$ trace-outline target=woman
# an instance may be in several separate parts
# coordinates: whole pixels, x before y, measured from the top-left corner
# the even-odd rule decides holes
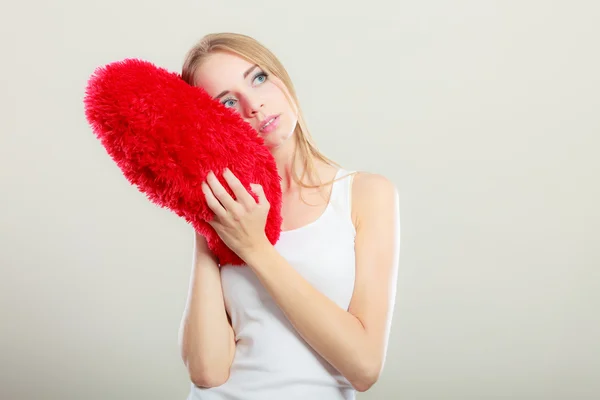
[[[207,203],[215,214],[212,226],[227,245],[245,261],[245,266],[218,266],[203,237],[196,233],[194,261],[187,304],[180,331],[181,352],[192,381],[189,399],[257,399],[353,399],[356,391],[366,391],[377,381],[384,363],[394,303],[399,252],[399,216],[397,191],[392,183],[381,175],[344,170],[321,154],[311,141],[290,79],[284,68],[273,54],[252,38],[238,34],[224,33],[205,36],[188,54],[181,75],[189,84],[204,88],[209,94],[237,112],[257,131],[275,158],[282,181],[282,231],[279,241],[273,246],[267,239],[264,232],[269,205],[260,186],[251,186],[259,200],[255,201],[230,171],[223,176],[235,195],[235,201],[214,176],[210,174],[202,185]]]

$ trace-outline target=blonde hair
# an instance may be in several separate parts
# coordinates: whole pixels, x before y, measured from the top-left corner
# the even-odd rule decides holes
[[[266,73],[277,77],[285,86],[290,94],[284,92],[292,105],[297,109],[298,121],[294,130],[296,145],[292,159],[292,165],[296,166],[296,160],[299,152],[303,162],[303,170],[300,177],[294,167],[292,171],[292,178],[299,186],[307,188],[319,188],[323,186],[315,170],[315,159],[332,166],[340,166],[322,154],[315,144],[305,122],[293,84],[285,68],[275,55],[263,45],[253,38],[242,34],[224,32],[226,33],[214,33],[206,35],[188,51],[182,69],[182,79],[190,85],[194,85],[194,74],[203,61],[213,52],[222,51],[233,53],[243,58],[247,61],[256,64]],[[320,183],[316,185],[305,184],[303,180],[306,175]]]

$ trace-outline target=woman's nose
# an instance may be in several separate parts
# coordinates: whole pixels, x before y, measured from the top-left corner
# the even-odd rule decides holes
[[[259,100],[258,99],[254,100],[249,99],[246,103],[246,113],[248,117],[252,117],[256,115],[263,108],[264,104]]]

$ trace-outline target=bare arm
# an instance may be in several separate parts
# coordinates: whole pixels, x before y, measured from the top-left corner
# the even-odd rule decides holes
[[[226,312],[220,278],[220,271],[215,258],[208,248],[205,238],[196,232],[193,263],[187,302],[180,329],[180,341],[181,355],[193,383],[201,387],[211,387],[218,386],[227,381],[235,350],[235,336]]]
[[[398,196],[395,187],[383,177],[370,174],[358,174],[355,180],[353,201],[355,213],[356,238],[355,242],[356,258],[356,284],[349,310],[344,310],[308,283],[273,247],[268,245],[244,255],[248,263],[302,337],[360,391],[366,391],[376,382],[383,368],[390,329],[395,297],[400,238],[399,223]]]

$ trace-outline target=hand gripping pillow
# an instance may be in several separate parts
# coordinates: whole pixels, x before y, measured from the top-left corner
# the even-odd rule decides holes
[[[182,80],[180,75],[166,70],[146,61],[134,59],[126,59],[97,68],[89,79],[84,100],[86,119],[111,158],[115,161],[128,181],[158,206],[169,209],[190,223],[196,231],[207,239],[208,245],[220,264],[242,265],[243,261],[225,245],[207,221],[213,218],[213,213],[207,205],[201,187],[209,171],[213,171],[226,189],[233,195],[221,173],[226,166],[235,174],[256,200],[256,196],[250,189],[251,182],[262,185],[270,208],[264,233],[273,245],[279,238],[281,230],[281,193],[280,180],[274,159],[255,130],[237,114],[209,96],[203,89],[191,86]]]

